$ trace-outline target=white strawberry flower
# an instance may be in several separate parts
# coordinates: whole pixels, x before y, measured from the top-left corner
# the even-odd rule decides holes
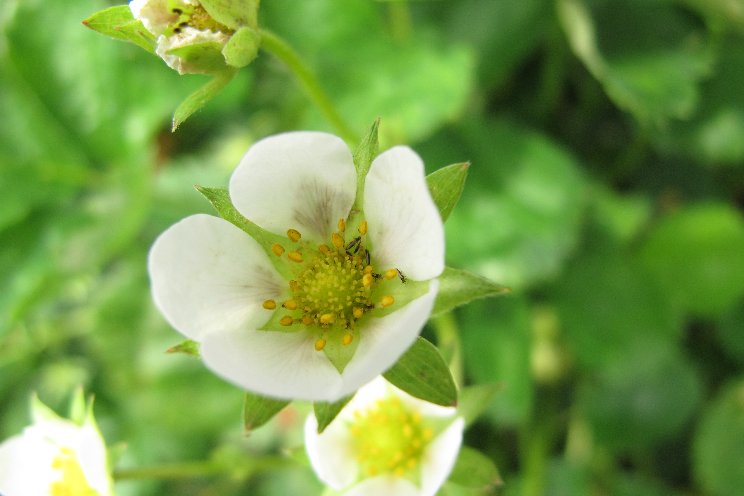
[[[33,423],[24,429],[22,433],[12,437],[0,444],[0,493],[4,496],[108,496],[113,494],[107,463],[106,447],[89,407],[84,422],[78,423],[59,417],[34,397],[32,408]]]
[[[172,326],[199,344],[204,363],[219,375],[248,390],[271,397],[331,402],[351,393],[393,365],[413,343],[430,314],[444,265],[444,240],[442,220],[428,190],[422,160],[408,147],[398,146],[386,151],[373,160],[356,208],[357,178],[351,153],[341,138],[321,132],[292,132],[264,138],[249,149],[230,179],[229,190],[233,205],[243,216],[275,236],[271,242],[262,244],[226,220],[208,215],[191,215],[169,228],[155,241],[148,259],[154,302]]]
[[[305,426],[305,438],[306,448],[312,467],[323,482],[344,496],[373,496],[382,495],[409,496],[433,496],[447,479],[456,461],[462,442],[464,420],[456,415],[456,408],[439,406],[414,398],[388,383],[380,377],[363,387],[320,435],[317,431],[317,422],[314,415],[308,416]]]

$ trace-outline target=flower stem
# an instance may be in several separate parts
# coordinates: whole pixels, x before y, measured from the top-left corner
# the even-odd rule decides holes
[[[310,99],[318,108],[343,139],[352,144],[358,143],[359,138],[353,131],[346,121],[342,118],[321,86],[317,78],[312,71],[302,60],[289,44],[272,32],[265,30],[261,30],[261,47],[282,61],[293,72]]]

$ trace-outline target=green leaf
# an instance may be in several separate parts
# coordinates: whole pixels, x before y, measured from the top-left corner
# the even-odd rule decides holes
[[[741,464],[744,459],[744,400],[744,380],[740,379],[727,385],[708,407],[704,413],[694,438],[693,455],[693,466],[695,478],[705,493],[717,496],[726,496],[740,493],[744,483],[744,471]]]
[[[744,295],[744,219],[738,210],[722,202],[688,207],[663,218],[651,232],[641,249],[641,259],[658,282],[668,300],[683,310],[701,315],[713,316],[727,309]]]
[[[464,418],[466,426],[472,424],[485,410],[489,408],[498,392],[504,389],[504,384],[479,384],[463,388],[460,392],[458,404],[458,414]]]
[[[186,340],[182,342],[167,349],[165,353],[181,353],[192,356],[196,357],[200,357],[199,347],[199,343],[192,340]]]
[[[477,299],[502,295],[511,292],[509,288],[500,285],[492,282],[487,279],[475,274],[463,270],[446,267],[439,277],[439,288],[432,315],[435,315],[452,310],[456,307]]]
[[[244,428],[247,434],[266,423],[290,403],[290,400],[281,400],[262,396],[248,392],[245,396],[243,414]]]
[[[146,29],[141,21],[133,18],[131,11],[128,5],[121,5],[108,8],[95,13],[83,21],[84,25],[93,30],[115,39],[126,41],[136,44],[150,53],[154,53],[155,47],[155,36]]]
[[[357,174],[357,184],[356,195],[354,203],[354,208],[358,210],[362,210],[363,204],[365,180],[372,162],[377,155],[379,150],[379,142],[378,133],[380,122],[379,117],[373,123],[368,133],[362,139],[353,154],[353,160]]]
[[[323,432],[328,425],[332,422],[347,403],[355,396],[352,394],[332,403],[326,402],[314,402],[313,405],[314,411],[318,426],[317,430],[319,434]]]
[[[248,27],[243,27],[233,34],[223,49],[222,53],[227,64],[233,67],[240,68],[246,66],[256,58],[260,44],[261,36],[256,30]]]
[[[170,49],[165,53],[181,58],[185,68],[179,73],[205,73],[210,74],[223,72],[226,67],[225,57],[222,54],[223,44],[215,41],[204,41]]]
[[[447,220],[451,212],[457,203],[463,191],[465,182],[470,164],[464,163],[453,164],[442,168],[428,175],[426,178],[429,189],[433,199],[439,211],[443,222]]]
[[[235,70],[225,70],[214,75],[213,79],[201,87],[180,103],[174,113],[172,123],[172,131],[175,131],[187,118],[200,109],[213,98],[232,80],[235,75]]]
[[[213,206],[221,217],[231,223],[245,232],[260,244],[268,253],[273,244],[284,240],[284,237],[277,235],[265,230],[241,215],[232,204],[229,195],[228,191],[222,188],[213,188],[194,186]],[[272,256],[271,261],[277,258]]]
[[[257,19],[260,0],[200,0],[201,4],[210,16],[219,22],[232,29],[237,29],[244,26],[253,28],[257,28]]]
[[[383,374],[388,381],[400,389],[417,398],[444,406],[455,406],[457,402],[457,389],[451,373],[446,363],[436,347],[424,338],[418,337],[416,342],[406,351],[396,364]]]
[[[467,446],[462,446],[454,467],[448,479],[449,482],[465,487],[474,489],[478,489],[483,493],[490,493],[495,489],[503,485],[503,481],[495,464],[492,460],[482,453],[474,449]]]

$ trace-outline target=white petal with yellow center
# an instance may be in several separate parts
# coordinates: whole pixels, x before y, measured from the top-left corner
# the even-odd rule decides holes
[[[349,148],[340,138],[327,133],[302,131],[275,135],[259,141],[252,146],[244,156],[231,178],[229,186],[230,196],[237,210],[247,218],[270,231],[282,234],[291,228],[297,229],[307,238],[319,243],[326,242],[335,229],[339,219],[346,218],[353,203],[356,186],[356,174]]]
[[[267,321],[271,314],[261,306],[265,300],[277,297],[287,284],[276,271],[258,243],[242,231],[225,220],[207,215],[200,214],[185,218],[161,234],[151,248],[148,265],[155,303],[171,325],[188,337],[198,341],[213,331],[240,329],[245,330],[257,329]]]
[[[369,225],[369,235],[378,265],[400,269],[405,275],[415,280],[426,280],[439,276],[444,268],[444,232],[442,220],[429,192],[422,160],[413,150],[404,146],[397,146],[382,153],[373,162],[366,179],[364,199],[364,212]]]

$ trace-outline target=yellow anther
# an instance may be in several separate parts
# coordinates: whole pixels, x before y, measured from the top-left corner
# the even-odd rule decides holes
[[[396,269],[388,269],[384,274],[384,278],[388,280],[390,280],[394,278],[398,275],[398,273]]]
[[[294,229],[290,229],[286,232],[288,237],[291,241],[295,242],[299,241],[301,237],[301,233],[298,231]]]
[[[417,463],[417,460],[414,458],[409,458],[407,461],[406,466],[407,464],[408,469],[412,469],[416,467]]]
[[[407,423],[403,426],[403,434],[406,438],[410,438],[413,434],[413,430],[411,425]]]
[[[325,244],[321,244],[318,248],[320,252],[324,254],[328,254],[330,252],[330,248],[326,245]]]
[[[405,474],[405,470],[401,467],[397,467],[393,472],[395,476],[400,477],[404,476]]]
[[[297,309],[297,305],[298,306],[296,301],[292,299],[289,299],[284,302],[282,306],[287,309],[289,310],[293,310]]]
[[[354,307],[352,311],[353,313],[354,318],[358,319],[362,317],[364,313],[364,312],[363,308],[359,307]]]
[[[427,440],[431,439],[433,437],[433,433],[432,429],[428,428],[424,428],[426,429],[423,429],[422,434],[424,439]]]
[[[299,263],[303,262],[303,258],[301,253],[297,251],[289,251],[287,255],[289,259],[295,262]]]
[[[373,280],[373,276],[369,273],[365,273],[363,277],[362,278],[362,283],[364,287],[369,287],[372,283]]]
[[[289,326],[293,324],[294,323],[294,319],[291,316],[287,315],[280,319],[280,324],[284,326]]]
[[[338,231],[342,233],[345,231],[346,226],[346,222],[342,217],[338,222]]]
[[[269,299],[264,301],[262,305],[264,309],[271,310],[275,309],[277,305],[275,301],[271,299]]]
[[[331,324],[335,321],[335,317],[333,314],[327,313],[322,315],[321,315],[319,320],[321,324]]]
[[[337,233],[332,233],[332,242],[336,248],[340,248],[344,246],[344,240],[342,236]]]
[[[381,304],[383,307],[387,307],[393,304],[394,304],[394,297],[391,295],[384,295],[381,300]]]
[[[300,284],[298,281],[294,280],[290,280],[289,283],[290,288],[291,290],[296,292],[297,291],[300,289]]]
[[[346,346],[347,345],[348,345],[352,342],[353,338],[353,336],[351,333],[347,332],[342,338],[342,344]]]
[[[358,228],[358,232],[362,235],[363,235],[367,234],[368,230],[368,225],[366,220],[360,224]]]
[[[364,273],[366,274],[370,274],[373,272],[373,268],[371,265],[367,265],[363,270]]]
[[[324,338],[320,338],[315,341],[314,345],[315,351],[319,351],[323,350],[326,344],[326,340]]]
[[[302,318],[302,323],[305,325],[310,325],[312,324],[314,320],[312,316],[308,315],[304,315]]]
[[[285,249],[279,244],[277,243],[272,245],[271,249],[273,253],[277,256],[281,256],[284,253]]]

